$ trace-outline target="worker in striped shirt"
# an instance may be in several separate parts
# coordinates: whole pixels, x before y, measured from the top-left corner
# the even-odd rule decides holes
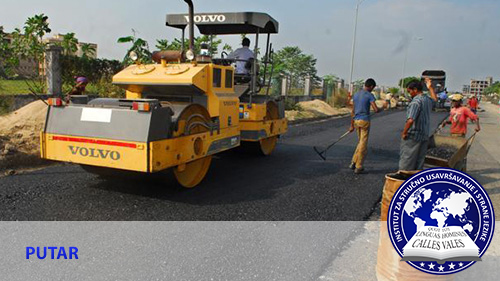
[[[401,136],[399,170],[410,171],[423,169],[425,158],[427,152],[430,135],[430,116],[433,105],[433,101],[437,101],[437,96],[433,87],[431,80],[427,78],[426,83],[430,93],[431,97],[423,93],[423,84],[419,81],[412,81],[407,87],[407,92],[411,95],[412,99],[407,109],[407,118],[405,126]]]

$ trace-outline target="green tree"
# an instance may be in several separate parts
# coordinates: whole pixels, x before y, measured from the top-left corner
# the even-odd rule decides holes
[[[40,68],[38,67],[44,63],[44,57],[47,44],[43,42],[44,35],[51,32],[48,21],[48,17],[43,14],[39,14],[27,19],[22,29],[16,28],[12,34],[12,42],[11,44],[14,57],[33,61],[35,64],[36,74],[34,78],[26,81],[31,92],[34,93],[45,93],[46,88],[45,75],[39,72]]]
[[[233,52],[234,51],[232,46],[228,45],[230,44],[225,44],[222,49],[224,51],[228,53],[229,54]]]
[[[326,92],[325,93],[327,102],[331,104],[332,104],[333,100],[332,99],[332,94],[334,97],[337,92],[338,92],[337,85],[336,85],[340,79],[339,77],[333,74],[329,74],[322,77],[323,83],[323,88]]]
[[[340,79],[339,77],[333,74],[328,74],[330,75],[326,75],[322,77],[322,78],[325,84],[326,83],[330,85],[333,85],[337,83]]]
[[[222,42],[222,40],[217,38],[216,35],[205,35],[194,38],[194,50],[195,54],[199,54],[201,49],[201,44],[205,43],[212,44],[208,51],[213,55],[218,54],[218,50],[219,46]],[[162,51],[169,50],[175,50],[180,51],[182,46],[181,39],[176,38],[171,42],[165,39],[159,39],[155,41],[157,41],[156,48]],[[185,39],[184,42],[184,50],[189,50],[189,40]]]
[[[25,23],[22,31],[16,28],[12,34],[13,38],[13,44],[15,48],[15,52],[19,55],[24,58],[32,58],[38,62],[42,62],[44,57],[46,43],[43,42],[43,36],[46,34],[51,32],[51,29],[49,28],[48,17],[43,14],[39,14],[41,15],[36,15],[27,19]]]
[[[182,43],[180,39],[176,38],[166,47],[166,50],[175,50],[180,51],[182,48]],[[184,50],[188,50],[189,46],[189,42],[186,40],[184,40]]]
[[[132,36],[122,37],[117,40],[118,43],[132,43],[132,46],[128,49],[126,54],[123,60],[123,64],[127,65],[135,63],[130,57],[130,54],[133,50],[137,54],[140,62],[145,63],[151,63],[152,59],[152,54],[149,50],[149,46],[147,41],[143,39],[136,37],[136,31],[132,29],[133,35]]]
[[[109,97],[115,96],[119,96],[124,93],[117,87],[112,85],[112,77],[121,70],[124,68],[121,62],[116,60],[98,59],[73,56],[62,56],[60,61],[62,69],[65,69],[62,73],[63,87],[63,92],[68,92],[76,85],[74,76],[85,76],[90,82],[88,86],[87,91],[91,93]]]
[[[13,55],[13,50],[11,46],[10,41],[7,37],[7,34],[3,30],[3,26],[0,26],[0,77],[6,78],[12,75],[13,66],[14,68],[18,63],[18,58]]]
[[[364,79],[359,79],[357,80],[356,80],[352,82],[353,84],[353,91],[352,95],[358,91],[359,91],[364,87],[365,81]]]
[[[96,49],[94,45],[86,43],[82,43],[84,44],[81,44],[82,58],[86,58],[87,59],[96,55]]]
[[[492,85],[487,88],[483,90],[483,95],[497,94],[498,96],[500,93],[500,81],[496,81],[496,82],[492,84]]]
[[[196,53],[199,53],[200,49],[200,45],[203,43],[208,43],[209,45],[209,51],[211,55],[217,55],[218,53],[218,48],[222,41],[221,39],[218,39],[216,35],[204,35],[195,39],[195,47]]]
[[[157,41],[157,44],[155,46],[158,50],[163,51],[170,50],[171,43],[170,45],[169,42],[169,41],[165,39],[159,39],[155,41]]]
[[[411,76],[404,78],[403,87],[405,91],[408,84],[414,81],[419,81],[421,80],[417,77]],[[398,82],[398,86],[401,87],[401,84],[402,80],[401,78]]]
[[[392,87],[388,89],[389,92],[394,95],[398,93],[399,92],[399,88],[397,87]]]
[[[63,49],[63,53],[66,55],[75,55],[78,49],[78,40],[75,36],[75,33],[68,33],[63,36],[63,39],[60,45]]]
[[[290,80],[291,87],[300,88],[303,84],[304,78],[308,76],[310,77],[313,84],[317,84],[321,79],[317,76],[317,71],[316,66],[317,60],[311,55],[304,54],[300,48],[296,46],[288,46],[276,52],[273,57],[274,71],[273,77],[278,77],[281,75],[285,75],[290,77],[291,81]]]

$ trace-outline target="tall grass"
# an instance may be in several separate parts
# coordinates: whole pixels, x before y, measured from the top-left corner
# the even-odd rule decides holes
[[[24,80],[0,80],[0,95],[9,95],[22,94],[26,94],[30,93],[29,87],[28,86]]]
[[[331,105],[333,107],[341,108],[345,107],[349,104],[348,97],[348,91],[345,89],[335,89],[334,94],[334,95],[328,99],[327,103]]]

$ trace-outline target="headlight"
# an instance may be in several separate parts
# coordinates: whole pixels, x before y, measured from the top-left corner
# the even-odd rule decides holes
[[[193,51],[192,50],[188,50],[186,53],[186,58],[189,60],[194,60],[195,56]]]
[[[135,62],[136,61],[138,60],[138,56],[136,52],[135,51],[131,51],[129,54],[130,59]]]

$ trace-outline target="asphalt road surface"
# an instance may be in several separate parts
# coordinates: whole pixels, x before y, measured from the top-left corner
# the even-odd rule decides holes
[[[292,126],[288,134],[281,139],[276,151],[269,158],[235,151],[226,152],[215,157],[207,176],[200,186],[191,190],[183,189],[177,185],[172,177],[167,175],[161,180],[133,179],[124,178],[112,180],[105,180],[86,172],[76,165],[59,165],[32,172],[0,178],[0,220],[62,220],[66,221],[107,220],[117,221],[128,220],[140,221],[159,220],[197,220],[304,221],[357,221],[369,218],[381,196],[385,174],[397,170],[399,153],[400,135],[405,119],[405,111],[393,111],[380,114],[373,118],[369,144],[369,151],[365,166],[368,173],[356,176],[348,167],[354,148],[356,138],[353,133],[332,148],[325,162],[311,148],[315,145],[326,146],[345,132],[349,124],[349,118],[334,119]],[[445,117],[445,113],[433,113],[431,117],[433,129]]]

